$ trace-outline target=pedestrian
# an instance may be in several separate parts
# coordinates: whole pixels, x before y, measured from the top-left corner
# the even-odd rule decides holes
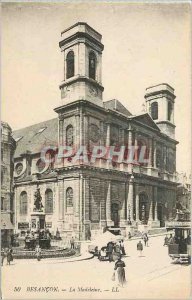
[[[1,254],[1,264],[3,267],[4,260],[6,256],[6,252],[2,247]]]
[[[122,239],[121,242],[120,241],[122,255],[126,255],[124,245],[124,241]]]
[[[147,234],[144,234],[143,241],[144,239],[145,246],[148,246],[148,238]]]
[[[143,249],[143,245],[141,241],[140,240],[137,244],[137,249],[139,252],[141,257]]]
[[[175,240],[174,242],[174,236],[173,238],[172,234],[170,234],[169,243],[170,244],[174,244]]]
[[[40,261],[41,257],[41,249],[39,245],[36,245],[35,252],[37,260],[38,261]]]
[[[166,235],[164,239],[164,245],[162,246],[167,246],[169,242],[169,239],[167,235]]]
[[[113,243],[111,240],[107,245],[107,254],[109,258],[109,262],[112,262],[113,260],[113,254],[112,256],[113,250]]]
[[[126,283],[125,272],[125,265],[124,261],[122,261],[121,257],[119,257],[115,264],[114,271],[118,272],[117,273],[119,284],[119,285],[123,287]]]
[[[75,243],[73,235],[70,241],[71,249],[74,249],[75,247]]]
[[[132,237],[130,231],[128,234],[128,239],[132,239],[130,238]]]
[[[7,265],[10,265],[10,262],[13,261],[12,249],[10,248],[9,247],[7,254]]]

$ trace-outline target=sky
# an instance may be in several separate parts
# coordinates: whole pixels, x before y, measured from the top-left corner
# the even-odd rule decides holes
[[[191,170],[191,59],[190,4],[183,3],[175,4],[160,3],[152,4],[136,4],[125,2],[90,2],[84,3],[75,2],[69,3],[2,3],[1,73],[2,77],[1,87],[2,107],[1,119],[9,123],[13,130],[28,126],[57,116],[53,109],[61,104],[59,85],[63,79],[63,60],[59,45],[61,31],[80,21],[85,22],[102,34],[102,40],[104,47],[102,62],[102,82],[105,89],[103,95],[104,101],[115,98],[121,101],[133,115],[141,113],[144,101],[145,89],[150,86],[161,83],[169,83],[175,90],[175,114],[176,138],[179,142],[177,149],[177,171],[190,174]]]

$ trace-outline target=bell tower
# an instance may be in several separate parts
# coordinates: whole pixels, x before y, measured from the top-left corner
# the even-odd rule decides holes
[[[174,100],[176,97],[174,94],[174,89],[169,85],[165,83],[161,83],[163,84],[156,85],[148,88],[147,87],[145,96],[146,102],[147,111],[158,126],[160,128],[161,132],[165,134],[173,139],[175,138],[175,134],[174,113]]]
[[[61,50],[63,54],[63,80],[60,85],[62,104],[64,105],[73,102],[77,100],[87,100],[99,106],[103,106],[102,93],[104,89],[102,85],[101,77],[102,65],[102,52],[104,48],[103,44],[101,42],[102,36],[96,31],[92,28],[86,23],[82,22],[78,22],[69,28],[65,30],[61,33],[61,40],[59,44]]]

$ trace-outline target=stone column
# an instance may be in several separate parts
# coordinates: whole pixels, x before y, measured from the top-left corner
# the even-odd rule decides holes
[[[122,204],[122,207],[120,211],[120,226],[125,226],[126,224],[126,219],[125,214],[126,212],[125,207],[125,198]]]
[[[75,115],[76,130],[75,131],[75,143],[74,148],[78,149],[80,142],[80,115]]]
[[[107,124],[107,130],[106,143],[106,147],[109,147],[110,145],[110,139],[111,129],[110,125],[112,124],[108,123]]]
[[[100,139],[100,145],[103,146],[104,146],[104,125],[103,121],[100,121],[100,134],[101,132]]]
[[[79,182],[79,239],[81,240],[83,237],[83,220],[84,216],[83,215],[84,209],[83,188],[83,177],[84,176],[80,175]]]
[[[167,148],[164,144],[163,147],[163,168],[165,172],[167,169]]]
[[[59,144],[62,145],[63,145],[63,122],[64,122],[62,118],[59,118]]]
[[[135,132],[135,139],[134,143],[135,149],[135,154],[134,158],[136,162],[137,164],[138,162],[139,157],[138,154],[138,148],[137,150],[138,144],[138,135],[136,130]]]
[[[155,185],[154,190],[154,221],[158,221],[157,214],[157,188]]]
[[[86,222],[88,221],[89,223],[90,219],[90,186],[89,177],[85,177],[84,180],[84,194],[85,210],[85,216],[84,218]]]
[[[88,150],[88,140],[89,140],[88,137],[88,131],[89,121],[89,117],[86,115],[84,115],[83,118],[84,119],[83,126],[84,124],[83,129],[83,136],[84,146],[86,146]]]
[[[84,138],[83,133],[84,125],[83,127],[84,124],[82,108],[80,108],[80,117],[79,132],[79,144],[81,147],[84,143]]]
[[[150,196],[149,209],[149,221],[152,221],[153,219],[153,201],[154,203],[153,194],[153,188],[152,186],[150,190],[151,190]]]
[[[106,144],[106,148],[110,147],[111,141],[111,124],[109,123],[107,123],[107,129]],[[108,169],[111,167],[111,163],[110,160],[107,160],[107,165],[106,165]],[[107,150],[108,152],[108,149]]]
[[[133,209],[134,203],[134,189],[133,191],[134,187],[133,185],[134,183],[134,176],[132,175],[129,182],[129,187],[128,198],[127,213],[127,219],[129,222],[129,208],[130,210],[130,220],[133,221],[134,219],[134,213]],[[130,205],[130,209],[129,207]]]
[[[153,167],[156,168],[156,140],[153,139]]]
[[[152,140],[153,139],[149,138],[149,152],[148,163],[148,167],[150,167],[151,169],[152,165],[152,156],[153,158],[152,153]]]
[[[128,145],[129,147],[133,145],[133,134],[132,130],[128,130]]]
[[[107,181],[108,187],[107,185],[107,190],[106,205],[106,216],[107,226],[110,226],[112,224],[111,215],[111,181]]]
[[[141,221],[139,219],[139,194],[136,194],[136,222],[137,222]]]
[[[58,203],[59,201],[59,220],[63,220],[64,218],[64,191],[65,193],[64,188],[64,182],[63,180],[59,180],[58,182],[59,196]]]

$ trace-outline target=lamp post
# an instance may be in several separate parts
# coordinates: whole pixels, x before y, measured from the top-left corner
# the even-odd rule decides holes
[[[143,203],[142,208],[142,219],[141,217],[142,221],[142,224],[145,224],[145,206]]]
[[[130,210],[131,208],[129,203],[128,208],[128,225],[132,225],[130,215]]]

